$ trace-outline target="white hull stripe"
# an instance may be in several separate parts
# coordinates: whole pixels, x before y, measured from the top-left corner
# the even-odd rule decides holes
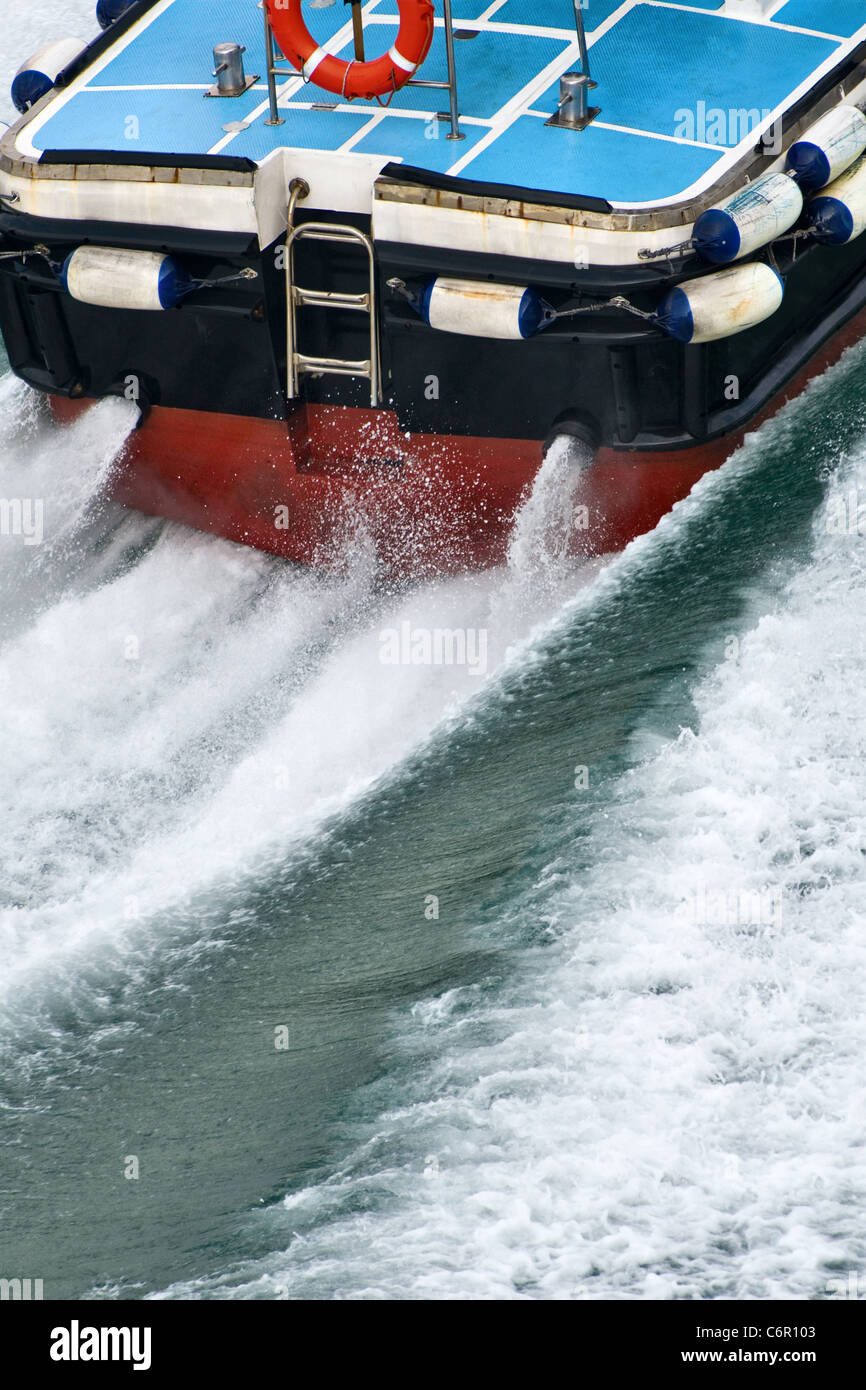
[[[417,65],[404,58],[399,52],[395,44],[389,51],[389,56],[393,64],[403,70],[411,73],[415,70]]]
[[[314,72],[326,57],[331,56],[324,48],[320,46],[312,53],[303,66],[302,73],[306,81],[310,81]]]

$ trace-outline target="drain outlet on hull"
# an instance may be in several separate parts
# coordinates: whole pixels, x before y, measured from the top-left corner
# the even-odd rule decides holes
[[[543,443],[543,453],[545,457],[558,438],[564,437],[580,441],[594,454],[598,451],[601,441],[598,423],[586,413],[578,410],[567,410],[555,419]]]

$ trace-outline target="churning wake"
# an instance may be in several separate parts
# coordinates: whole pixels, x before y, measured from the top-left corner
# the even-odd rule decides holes
[[[866,595],[866,444],[862,442],[831,469],[825,499],[815,516],[808,555],[772,593],[752,594],[743,630],[717,636],[717,655],[694,690],[691,717],[674,739],[634,738],[635,759],[598,794],[579,789],[560,851],[499,916],[502,935],[525,942],[507,976],[419,999],[402,1025],[392,1083],[375,1091],[378,1111],[328,1178],[291,1191],[269,1213],[274,1254],[168,1290],[169,1296],[415,1298],[825,1298],[866,1260],[857,1196],[866,1180],[866,1110],[861,1079],[866,1036],[866,642],[861,617]],[[730,507],[739,483],[760,458],[760,438],[660,527],[660,536],[687,538],[702,508]],[[660,544],[646,537],[598,582],[603,592],[632,582]]]
[[[865,1038],[863,642],[859,620],[866,582],[858,496],[866,497],[866,447],[836,445],[825,396],[855,360],[703,483],[659,528],[606,566],[574,564],[572,485],[587,460],[554,447],[519,518],[505,569],[389,594],[361,551],[342,575],[323,575],[111,505],[105,494],[134,417],[114,400],[60,430],[21,386],[3,382],[4,496],[44,502],[40,543],[10,534],[0,549],[0,804],[0,1038],[8,1082],[0,1103],[43,1164],[47,1213],[60,1181],[85,1194],[44,1237],[63,1245],[72,1293],[196,1297],[821,1297],[837,1270],[862,1269],[866,1253],[851,1197],[866,1176],[859,1064]],[[167,1166],[147,1198],[155,1243],[129,1247],[127,1192],[88,1187],[91,1145]],[[256,1040],[288,1012],[301,1037],[285,1080],[260,1070]],[[240,1184],[212,1208],[206,1182],[177,1178],[198,1147],[208,1175],[225,1166]],[[462,633],[473,661],[412,660],[444,633]],[[52,1170],[44,1139],[65,1123],[67,1137]],[[158,1144],[139,1132],[153,1113]]]
[[[32,545],[23,534],[0,547],[3,640],[0,649],[0,698],[6,714],[0,736],[4,833],[0,867],[0,998],[13,1016],[37,1014],[47,986],[91,976],[96,956],[123,969],[165,944],[165,914],[175,917],[197,894],[262,873],[360,796],[484,684],[543,613],[545,601],[518,588],[503,598],[486,577],[455,579],[394,599],[380,592],[365,553],[340,577],[317,575],[235,545],[125,511],[105,500],[105,490],[136,412],[114,399],[102,403],[70,427],[51,426],[28,390],[8,377],[2,382],[4,485],[7,494],[38,502],[44,534]],[[454,652],[415,661],[411,649],[390,658],[386,638],[408,634],[466,634],[469,660]]]

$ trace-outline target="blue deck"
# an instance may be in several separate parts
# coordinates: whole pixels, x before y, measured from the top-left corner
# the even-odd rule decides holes
[[[484,182],[598,196],[625,206],[669,202],[711,178],[759,121],[786,105],[817,70],[839,58],[866,32],[866,0],[786,0],[769,21],[753,23],[721,14],[722,0],[588,0],[585,10],[600,119],[581,135],[544,125],[556,106],[559,74],[576,64],[572,0],[454,0],[453,13],[463,35],[456,44],[464,142],[450,142],[434,113],[447,105],[447,95],[420,88],[403,89],[385,110],[375,103],[339,104],[335,110],[311,109],[336,98],[298,79],[280,79],[284,126],[267,127],[267,93],[263,81],[239,100],[207,100],[213,43],[232,38],[245,44],[247,72],[265,73],[263,22],[256,0],[165,0],[139,24],[126,45],[100,62],[20,134],[19,144],[24,151],[101,150],[183,155],[223,153],[263,160],[278,147],[361,153]],[[347,59],[353,53],[347,8],[339,0],[329,8],[304,10],[315,39]],[[368,53],[382,52],[395,41],[397,15],[396,0],[370,0],[364,11]],[[440,23],[422,77],[445,77],[444,31]],[[751,113],[745,128],[735,120],[712,123],[712,112]],[[248,123],[240,132],[224,129],[235,121]]]

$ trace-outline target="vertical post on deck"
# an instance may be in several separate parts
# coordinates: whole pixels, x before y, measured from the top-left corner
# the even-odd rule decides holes
[[[362,9],[363,0],[350,0],[352,12],[353,37],[355,61],[365,62],[365,48],[363,24]]]
[[[285,123],[284,118],[279,117],[276,81],[273,37],[270,25],[266,2],[262,0],[262,7],[265,29],[265,46],[270,112],[265,124],[271,126],[278,126]]]
[[[588,51],[586,40],[582,0],[573,0],[577,35],[580,52],[581,73],[589,80],[591,78]]]
[[[446,138],[453,140],[465,139],[459,128],[459,114],[457,84],[456,59],[454,41],[452,10],[452,0],[443,0],[444,6],[446,47],[448,70],[448,83],[450,99],[450,114],[451,130]]]

